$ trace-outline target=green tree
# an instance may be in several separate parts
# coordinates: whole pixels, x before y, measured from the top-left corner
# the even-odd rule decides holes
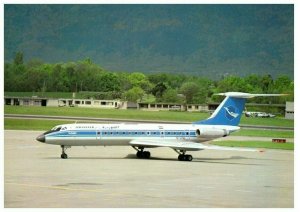
[[[131,83],[132,87],[139,87],[148,92],[150,92],[153,86],[149,81],[146,76],[142,73],[136,72],[132,73],[128,76],[128,78],[129,82]]]
[[[124,93],[124,99],[128,101],[134,102],[141,101],[142,98],[145,92],[139,87],[134,87]]]
[[[52,91],[61,92],[66,92],[70,91],[70,86],[69,82],[70,82],[66,71],[61,64],[56,64],[53,69],[51,76],[52,84],[54,90]]]
[[[212,95],[213,93],[212,89],[214,88],[213,86],[213,82],[211,80],[204,78],[198,78],[195,82],[199,87],[198,91],[193,97],[192,103],[197,104],[202,104],[207,102],[208,97]]]
[[[167,88],[167,86],[162,82],[161,82],[157,84],[156,85],[151,91],[152,94],[157,98],[161,98],[163,94]]]
[[[126,91],[130,89],[131,87],[132,89],[132,86],[129,79],[129,74],[124,72],[120,72],[122,73],[117,73],[118,78],[120,83],[120,88],[122,91]]]
[[[269,74],[265,75],[264,75],[261,80],[262,85],[262,89],[264,93],[269,93],[273,84],[273,79],[271,75]]]
[[[294,101],[294,83],[288,76],[282,75],[275,80],[274,80],[272,88],[272,93],[289,94],[288,96],[280,97],[274,97],[274,99],[273,103],[280,103],[284,104],[287,101]]]
[[[68,85],[68,90],[72,92],[77,92],[77,84],[76,80],[77,80],[76,74],[76,70],[74,66],[63,66],[64,71],[67,77],[68,83],[69,87]]]
[[[175,89],[169,88],[163,93],[161,100],[161,102],[172,103],[181,103],[183,102],[182,98],[178,97],[177,91]]]
[[[251,88],[245,81],[243,78],[236,76],[227,76],[222,80],[218,82],[218,84],[217,88],[218,92],[233,92],[231,91],[238,92],[247,92],[252,89]]]
[[[15,83],[13,83],[15,79],[15,74],[13,72],[13,65],[8,63],[5,63],[4,70],[4,91],[15,91],[16,85],[15,87]]]
[[[117,75],[117,74],[109,72],[103,72],[100,76],[98,83],[98,91],[106,92],[113,91],[120,91],[121,89],[120,81]]]
[[[182,85],[180,89],[180,92],[185,96],[186,100],[186,102],[187,104],[192,103],[193,96],[198,93],[199,89],[199,87],[196,83],[192,82],[187,82],[183,84]]]
[[[250,88],[252,88],[247,91],[247,92],[252,93],[263,93],[262,88],[262,86],[261,77],[255,74],[251,74],[249,75],[244,78],[245,83],[249,85],[247,86]]]
[[[181,86],[184,82],[188,81],[189,78],[185,75],[183,74],[179,74],[161,73],[155,73],[157,74],[152,74],[148,75],[149,81],[154,84],[157,84],[163,82],[165,85],[170,87],[174,89],[180,88]]]
[[[26,67],[29,68],[39,67],[40,66],[44,64],[45,63],[41,60],[37,58],[32,58],[34,59],[30,59],[26,64]]]

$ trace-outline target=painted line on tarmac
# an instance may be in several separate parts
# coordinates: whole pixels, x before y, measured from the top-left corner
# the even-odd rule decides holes
[[[5,184],[10,185],[21,186],[28,187],[32,187],[43,188],[59,190],[72,191],[77,191],[88,192],[99,193],[105,191],[103,190],[97,190],[83,189],[69,188],[57,186],[49,186],[33,184],[14,183],[5,182]]]

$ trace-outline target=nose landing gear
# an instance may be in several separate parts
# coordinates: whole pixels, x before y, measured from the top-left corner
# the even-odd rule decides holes
[[[70,147],[66,147],[63,145],[61,145],[62,151],[61,158],[63,159],[67,159],[68,157],[68,156],[65,152],[67,148],[71,148]]]

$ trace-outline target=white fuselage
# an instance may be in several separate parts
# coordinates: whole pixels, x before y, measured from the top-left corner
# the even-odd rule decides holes
[[[161,142],[169,140],[187,141],[198,142],[202,142],[229,135],[232,132],[240,129],[236,126],[220,125],[208,125],[186,124],[123,124],[69,124],[57,126],[56,129],[61,128],[57,132],[53,127],[53,132],[47,133],[45,135],[45,143],[49,144],[69,146],[121,146],[130,145],[129,142],[135,140],[160,140]]]

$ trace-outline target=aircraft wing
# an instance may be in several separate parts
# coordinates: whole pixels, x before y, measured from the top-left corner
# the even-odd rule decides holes
[[[212,145],[204,145],[204,144],[187,141],[180,141],[173,139],[175,140],[163,140],[165,141],[157,140],[133,140],[129,142],[131,146],[150,147],[170,147],[170,148],[178,150],[195,151],[208,149],[209,150],[221,150],[240,151],[260,151],[256,149],[246,148],[242,148],[224,147]]]

